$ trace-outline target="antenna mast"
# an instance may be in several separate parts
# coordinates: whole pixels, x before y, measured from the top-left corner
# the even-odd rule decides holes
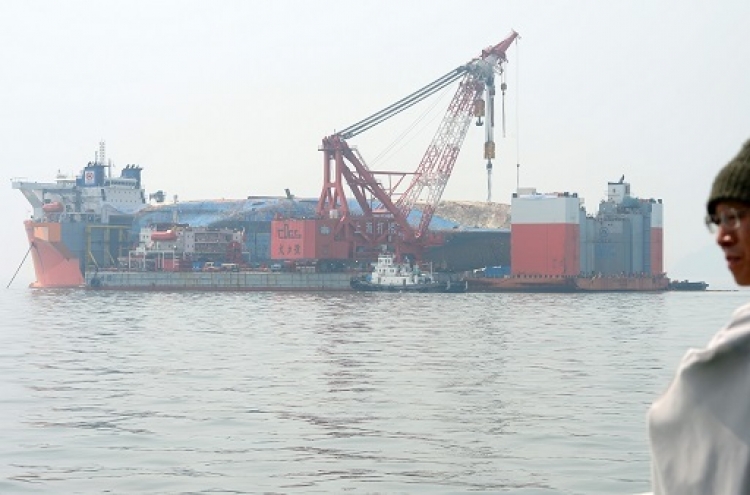
[[[106,161],[106,153],[105,149],[106,149],[105,141],[102,139],[99,143],[99,150],[97,158],[97,163],[103,166],[107,166]],[[108,166],[108,177],[111,178],[111,167]]]
[[[103,165],[105,164],[105,142],[104,140],[100,140],[99,147],[99,151],[97,159],[98,164]]]

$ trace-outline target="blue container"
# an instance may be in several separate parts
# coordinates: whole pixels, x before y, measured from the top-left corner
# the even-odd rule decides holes
[[[493,266],[489,267],[486,267],[484,271],[484,276],[488,278],[501,278],[510,275],[510,266]]]

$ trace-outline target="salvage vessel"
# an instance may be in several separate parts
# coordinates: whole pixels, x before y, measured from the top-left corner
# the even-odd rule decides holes
[[[314,202],[280,197],[252,197],[234,202],[222,200],[151,205],[149,199],[159,202],[164,193],[145,194],[140,166],[128,165],[114,178],[111,164],[105,164],[103,144],[98,159],[86,165],[78,177],[58,176],[55,182],[14,181],[12,186],[22,192],[33,208],[32,218],[24,222],[36,278],[31,287],[46,288],[84,287],[93,289],[136,290],[380,290],[393,284],[372,283],[366,264],[355,260],[305,259],[304,231],[297,220],[277,221],[278,230],[272,231],[272,222],[284,211],[311,212]],[[576,193],[539,194],[534,191],[520,191],[513,197],[511,232],[503,229],[463,231],[458,225],[447,223],[444,232],[447,241],[435,251],[440,254],[431,262],[448,270],[426,283],[425,273],[420,275],[414,290],[489,292],[572,292],[702,290],[700,284],[671,284],[662,271],[662,201],[630,198],[628,183],[610,183],[610,198],[601,203],[598,215],[588,215]],[[476,266],[483,259],[510,266],[499,272],[488,270],[465,278],[454,275]]]
[[[306,250],[294,221],[282,222],[279,231],[272,230],[272,221],[284,215],[314,216],[315,201],[281,196],[250,196],[246,199],[193,201],[166,203],[163,191],[147,194],[143,183],[141,166],[127,165],[114,175],[114,164],[105,160],[103,142],[96,159],[85,165],[77,176],[58,175],[54,181],[42,182],[14,180],[11,185],[23,194],[32,208],[31,218],[24,222],[36,279],[30,286],[36,288],[77,288],[124,290],[271,290],[276,291],[351,290],[351,279],[366,272],[366,263],[332,259],[292,259]],[[505,263],[509,254],[508,229],[474,230],[464,233],[456,223],[436,216],[433,224],[445,230],[446,243],[431,250],[433,265],[459,272],[487,259]]]
[[[173,208],[171,222],[150,223],[150,219],[160,209],[149,206],[142,182],[142,168],[134,165],[126,165],[117,177],[112,176],[112,164],[105,161],[105,149],[102,141],[96,160],[87,164],[78,176],[70,177],[59,174],[54,182],[13,181],[12,186],[25,196],[33,210],[31,219],[24,222],[36,279],[30,286],[37,288],[68,288],[160,290],[275,290],[296,291],[319,290],[349,290],[350,273],[312,273],[308,270],[274,270],[270,263],[249,265],[245,251],[248,234],[242,230],[230,227],[193,227],[179,222]],[[148,199],[164,200],[160,191],[151,195]],[[257,206],[261,201],[247,201]]]

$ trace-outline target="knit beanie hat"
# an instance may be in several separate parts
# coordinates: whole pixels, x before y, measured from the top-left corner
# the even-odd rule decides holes
[[[732,200],[743,202],[750,205],[750,140],[747,140],[736,156],[726,165],[721,169],[714,180],[707,204],[707,209],[709,214],[714,214],[718,202]]]

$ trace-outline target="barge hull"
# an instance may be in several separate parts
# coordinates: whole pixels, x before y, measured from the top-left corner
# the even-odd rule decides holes
[[[669,279],[665,277],[609,277],[597,278],[575,277],[510,277],[500,278],[468,278],[468,292],[525,292],[529,293],[590,292],[659,292],[668,290]]]
[[[351,274],[344,273],[250,272],[99,272],[86,275],[86,288],[101,290],[187,290],[229,291],[351,291],[350,282]]]

